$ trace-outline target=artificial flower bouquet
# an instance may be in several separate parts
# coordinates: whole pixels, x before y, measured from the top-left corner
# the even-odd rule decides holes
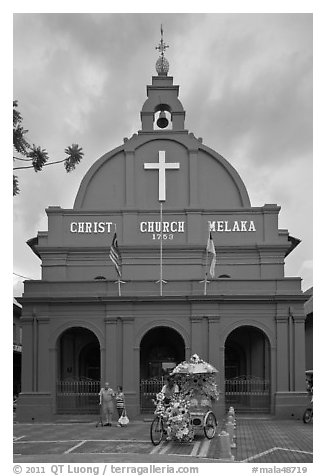
[[[180,394],[175,394],[168,405],[163,405],[164,396],[162,393],[158,393],[156,399],[156,408],[155,413],[163,418],[164,426],[167,433],[167,440],[176,440],[180,442],[191,442],[194,437],[194,431],[190,423],[190,415],[189,410],[190,404],[189,400],[185,398]]]

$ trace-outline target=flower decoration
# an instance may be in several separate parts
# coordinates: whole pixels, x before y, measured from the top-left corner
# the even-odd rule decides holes
[[[169,436],[169,439],[174,439],[180,442],[191,442],[194,437],[194,431],[191,425],[190,421],[190,417],[189,408],[190,404],[188,400],[181,395],[175,395],[167,409],[167,421],[166,419],[167,432]]]
[[[204,398],[204,399],[201,400],[200,405],[206,407],[204,406],[208,406],[210,405],[210,401],[209,400]]]
[[[190,415],[189,411],[190,403],[182,394],[177,394],[173,396],[169,405],[164,405],[160,394],[156,394],[156,405],[155,414],[160,416],[163,418],[165,427],[167,432],[167,439],[170,440],[174,439],[180,442],[191,442],[194,437],[194,431],[190,422]]]
[[[197,374],[196,375],[188,374],[182,374],[179,379],[179,383],[180,391],[191,400],[194,399],[200,401],[204,398],[208,401],[208,405],[210,405],[211,400],[218,400],[219,396],[219,391],[215,379],[214,374],[205,374],[201,375]],[[194,402],[194,406],[198,404],[198,402]]]

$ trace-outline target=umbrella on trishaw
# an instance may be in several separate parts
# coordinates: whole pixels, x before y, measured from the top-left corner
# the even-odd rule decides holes
[[[218,400],[219,394],[216,382],[216,378],[218,371],[213,365],[203,360],[195,353],[188,361],[183,361],[175,367],[171,373],[178,383],[182,394],[186,395],[190,398],[198,399],[201,395],[201,401],[204,401],[209,407],[211,404],[211,400]]]
[[[171,373],[172,375],[179,374],[215,374],[219,371],[212,365],[202,360],[197,354],[193,354],[188,361],[184,361],[179,364],[175,367]]]

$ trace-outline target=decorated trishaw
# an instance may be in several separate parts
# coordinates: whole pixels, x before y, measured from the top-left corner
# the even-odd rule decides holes
[[[212,409],[212,402],[218,400],[219,394],[216,379],[218,372],[212,365],[204,361],[195,353],[188,361],[184,361],[174,368],[170,375],[178,387],[179,391],[173,394],[169,403],[165,404],[164,394],[161,392],[156,395],[154,418],[151,424],[150,434],[152,443],[157,446],[165,437],[168,440],[176,440],[180,442],[191,442],[196,434],[203,431],[206,438],[211,439],[215,436],[217,425],[217,421]]]

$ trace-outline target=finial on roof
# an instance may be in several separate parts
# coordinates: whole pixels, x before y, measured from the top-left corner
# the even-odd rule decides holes
[[[164,44],[163,35],[163,27],[161,23],[161,39],[159,44],[155,49],[159,50],[160,54],[160,55],[156,63],[156,70],[159,76],[167,76],[169,69],[169,63],[167,59],[164,57],[165,50],[170,46],[165,43]]]

